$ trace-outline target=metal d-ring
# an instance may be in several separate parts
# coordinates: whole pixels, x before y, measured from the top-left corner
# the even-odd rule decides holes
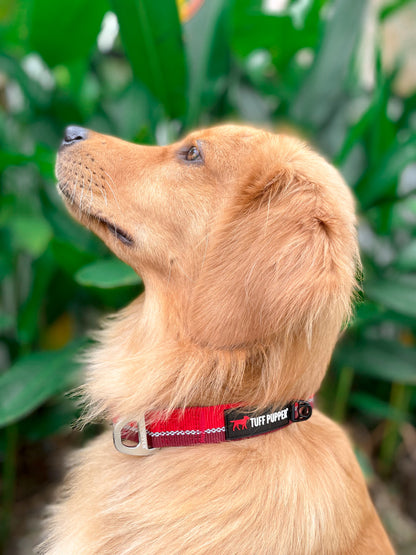
[[[145,422],[144,418],[137,420],[139,443],[135,446],[129,447],[123,444],[122,439],[122,429],[133,421],[130,419],[119,420],[113,424],[113,439],[115,448],[122,453],[135,456],[148,456],[153,454],[161,448],[149,448],[148,446]]]

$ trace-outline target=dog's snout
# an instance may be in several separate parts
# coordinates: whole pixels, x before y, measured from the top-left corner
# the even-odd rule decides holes
[[[88,130],[84,128],[77,126],[68,126],[65,130],[64,138],[62,142],[62,146],[70,145],[87,139],[88,135]]]

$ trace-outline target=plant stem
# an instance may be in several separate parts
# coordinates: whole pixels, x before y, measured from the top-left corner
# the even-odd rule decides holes
[[[390,475],[394,461],[396,447],[398,442],[400,422],[396,420],[392,419],[386,421],[382,440],[380,448],[379,460],[380,470],[383,475]],[[408,388],[404,384],[398,383],[392,383],[389,406],[393,409],[397,409],[403,412],[407,412],[408,405],[410,400],[410,396]]]
[[[349,367],[343,367],[341,370],[335,395],[333,410],[333,414],[332,415],[335,420],[342,423],[345,419],[346,411],[347,404],[351,389],[354,376],[354,370]]]

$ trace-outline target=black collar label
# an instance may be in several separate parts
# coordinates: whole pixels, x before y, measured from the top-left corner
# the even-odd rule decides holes
[[[288,425],[290,421],[289,416],[289,406],[277,411],[268,411],[261,414],[256,414],[244,412],[237,409],[233,409],[225,413],[225,431],[227,440],[249,437],[279,429]]]
[[[291,422],[297,422],[307,420],[312,415],[312,404],[306,401],[295,401],[278,410],[271,409],[261,413],[251,412],[242,408],[231,409],[224,411],[225,429],[226,440],[232,440],[250,437],[270,432],[286,427]]]

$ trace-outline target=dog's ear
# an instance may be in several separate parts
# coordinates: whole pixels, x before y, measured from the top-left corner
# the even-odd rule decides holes
[[[254,175],[239,186],[214,228],[204,264],[192,292],[189,310],[189,332],[195,342],[212,348],[227,349],[264,343],[283,334],[298,334],[304,331],[311,337],[316,322],[326,321],[334,341],[344,318],[349,312],[352,291],[355,283],[357,255],[354,208],[351,195],[336,170],[317,155],[302,146],[289,162],[281,158],[263,177]]]

